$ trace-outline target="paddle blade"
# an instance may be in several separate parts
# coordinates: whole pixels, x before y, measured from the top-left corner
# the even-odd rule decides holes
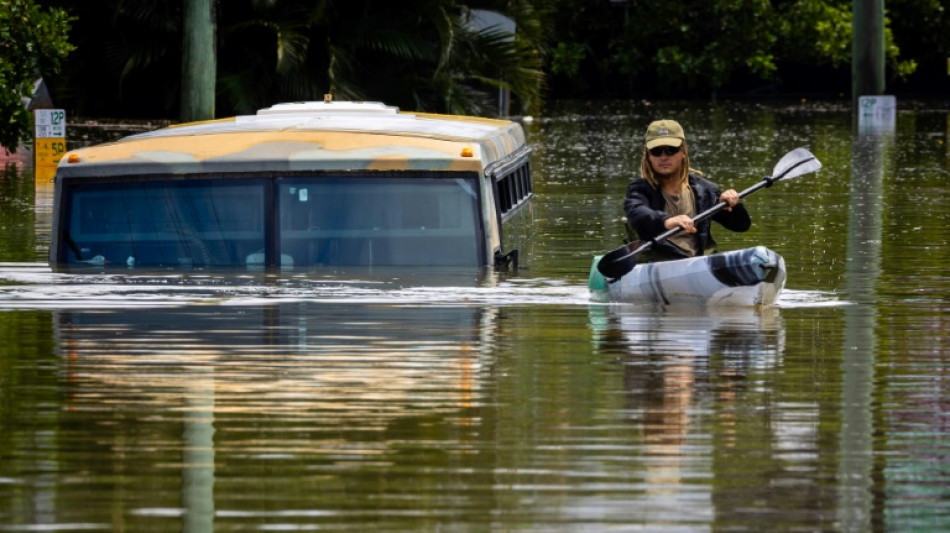
[[[637,264],[634,258],[638,249],[632,252],[627,244],[606,254],[597,262],[597,269],[603,276],[609,280],[614,280],[618,279],[631,271]]]
[[[793,178],[816,171],[822,167],[820,161],[808,150],[804,148],[798,148],[787,153],[775,166],[771,177],[773,181]]]

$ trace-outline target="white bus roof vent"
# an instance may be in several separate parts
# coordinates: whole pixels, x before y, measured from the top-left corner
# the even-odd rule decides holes
[[[398,107],[388,106],[380,102],[333,101],[327,102],[311,101],[307,102],[279,103],[267,108],[258,110],[256,115],[285,115],[294,114],[303,115],[344,113],[355,114],[395,114],[399,111]]]

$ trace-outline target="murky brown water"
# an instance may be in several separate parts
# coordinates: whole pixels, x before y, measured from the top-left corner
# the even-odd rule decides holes
[[[35,189],[28,166],[8,161],[0,187],[0,531],[262,531],[283,530],[420,531],[929,531],[950,530],[950,429],[948,421],[950,294],[950,164],[948,111],[925,106],[901,112],[893,135],[857,133],[847,109],[824,106],[571,104],[525,124],[534,152],[536,233],[527,268],[514,275],[432,272],[349,278],[307,275],[145,275],[73,276],[51,273],[45,264],[49,235],[49,192]],[[585,285],[591,257],[619,245],[622,189],[638,165],[640,135],[650,119],[676,117],[688,129],[692,163],[721,183],[741,190],[765,176],[786,151],[805,145],[822,160],[825,169],[749,196],[754,228],[748,234],[715,233],[723,249],[765,244],[786,257],[789,286],[776,308],[755,311],[605,306],[589,302]]]

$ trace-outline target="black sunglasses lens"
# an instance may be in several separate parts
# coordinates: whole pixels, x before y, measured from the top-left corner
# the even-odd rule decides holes
[[[663,146],[660,146],[649,149],[650,154],[655,157],[659,157],[663,154],[670,156],[675,154],[680,151],[681,147]]]

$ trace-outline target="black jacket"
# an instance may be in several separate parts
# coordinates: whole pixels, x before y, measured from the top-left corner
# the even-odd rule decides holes
[[[660,190],[652,186],[646,179],[636,178],[627,186],[624,207],[628,224],[642,241],[650,240],[667,230],[662,223],[671,216],[665,212],[665,200]],[[739,203],[729,211],[722,209],[711,217],[696,224],[698,240],[698,256],[715,249],[715,242],[711,233],[711,221],[714,220],[732,231],[743,232],[751,227],[751,219],[743,203]],[[700,213],[718,204],[721,193],[718,185],[694,173],[690,173],[688,179],[696,204],[696,214]],[[687,255],[679,248],[666,241],[654,244],[652,257],[644,257],[644,259],[660,260],[685,257]]]

